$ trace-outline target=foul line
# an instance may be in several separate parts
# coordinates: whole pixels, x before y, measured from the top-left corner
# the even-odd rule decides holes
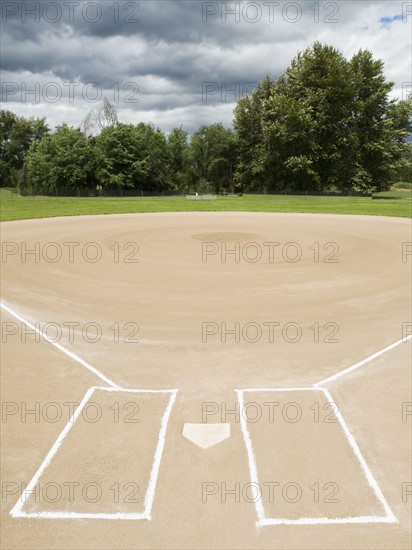
[[[412,335],[409,335],[379,351],[375,353],[363,360],[337,373],[312,385],[315,387],[321,386],[326,383],[330,382],[355,370],[370,362],[371,361],[389,351],[401,344],[406,342],[412,338]]]
[[[11,315],[15,318],[25,324],[32,330],[36,333],[40,335],[43,339],[61,351],[69,357],[93,373],[110,386],[116,389],[120,389],[120,387],[113,381],[97,369],[81,358],[75,353],[70,351],[63,346],[57,342],[55,342],[46,335],[34,325],[22,317],[10,308],[1,302],[0,303],[0,307]]]
[[[122,388],[94,367],[77,355],[51,339],[35,326],[0,301],[0,307],[27,326],[46,341],[103,380],[109,387],[94,386],[89,389],[51,448],[40,466],[10,513],[14,517],[60,519],[142,519],[151,520],[151,516],[160,464],[164,448],[168,423],[178,390],[146,390]],[[95,390],[116,392],[147,393],[170,393],[171,397],[163,415],[157,444],[144,503],[144,513],[96,513],[53,512],[47,511],[26,514],[22,509],[29,495],[33,493],[38,481],[65,439],[89,399]],[[394,523],[398,522],[362,454],[342,415],[336,406],[335,414],[370,486],[385,511],[386,516],[364,516],[337,518],[301,518],[295,519],[266,518],[262,500],[254,502],[258,519],[257,526],[274,525],[289,525],[364,523]],[[357,363],[315,384],[309,388],[256,388],[236,390],[240,407],[244,407],[244,392],[322,391],[331,404],[334,404],[333,398],[327,389],[321,386],[357,369],[412,338],[412,335],[409,335]],[[247,451],[251,483],[259,484],[256,461],[250,436],[245,419],[241,414],[240,424]]]
[[[175,401],[178,390],[159,390],[121,389],[93,386],[87,392],[51,448],[37,471],[10,512],[10,515],[15,518],[73,519],[104,519],[139,520],[143,519],[151,521],[151,516],[160,464],[164,448],[167,428],[172,408]],[[61,446],[63,442],[81,413],[85,405],[93,394],[95,390],[114,392],[141,393],[167,393],[171,394],[168,404],[162,417],[158,440],[151,470],[144,503],[144,511],[141,513],[81,513],[61,511],[54,512],[48,511],[29,513],[25,513],[22,509],[28,498],[33,493],[40,478]]]
[[[90,519],[151,520],[152,511],[161,459],[163,454],[168,423],[178,390],[163,390],[127,389],[121,387],[94,367],[77,355],[51,339],[39,329],[2,302],[0,302],[0,307],[12,316],[29,327],[32,331],[41,336],[44,340],[87,369],[104,381],[109,387],[94,386],[89,389],[51,448],[40,466],[15,505],[10,512],[11,516],[16,518],[75,519]],[[34,490],[40,478],[73,426],[88,401],[95,390],[114,392],[145,393],[168,393],[172,395],[162,417],[159,435],[144,502],[144,513],[95,513],[55,512],[47,511],[31,513],[24,513],[22,509],[28,497]]]

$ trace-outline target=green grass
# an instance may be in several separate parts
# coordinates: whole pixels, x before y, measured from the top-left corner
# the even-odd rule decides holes
[[[341,214],[376,215],[402,217],[412,217],[412,190],[382,192],[374,198],[366,197],[324,197],[280,195],[246,195],[242,197],[220,197],[212,201],[190,201],[183,197],[88,198],[67,197],[19,196],[5,189],[0,189],[0,220],[5,221],[62,216],[132,213],[195,211],[291,212]]]

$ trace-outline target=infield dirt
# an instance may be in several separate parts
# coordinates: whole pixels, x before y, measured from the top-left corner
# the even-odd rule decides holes
[[[101,379],[43,339],[27,332],[24,322],[2,310],[2,481],[2,548],[210,548],[347,549],[409,548],[411,543],[411,414],[411,342],[406,342],[347,375],[326,384],[398,523],[285,525],[257,526],[256,507],[250,492],[250,464],[239,417],[246,414],[261,485],[261,499],[268,517],[283,519],[384,516],[384,511],[325,396],[310,387],[403,338],[411,322],[411,225],[408,219],[304,214],[208,213],[162,213],[6,222],[2,224],[2,301],[10,310],[38,327],[124,389],[179,390],[167,425],[150,520],[14,518],[9,513],[70,418],[68,403],[79,403],[91,386],[106,386]],[[101,418],[77,420],[39,480],[41,496],[31,495],[23,507],[24,512],[135,513],[144,512],[160,428],[169,397],[165,394],[121,394],[96,390],[91,399]],[[231,437],[205,450],[181,436],[185,423],[231,423]],[[266,395],[261,392],[246,392],[248,411],[240,410],[236,389],[305,388],[309,391]],[[103,492],[96,501],[92,492],[97,486]],[[94,484],[85,498],[82,490],[89,483]],[[78,483],[72,499],[68,484]],[[51,494],[41,492],[48,483]],[[62,418],[51,419],[56,410]]]

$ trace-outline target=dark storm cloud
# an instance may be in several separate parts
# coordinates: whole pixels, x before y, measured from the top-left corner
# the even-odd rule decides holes
[[[183,47],[181,42],[167,42],[163,33],[163,24],[159,19],[159,6],[165,6],[165,2],[155,2],[156,6],[150,5],[152,12],[152,27],[157,24],[160,30],[156,41],[146,39],[154,36],[154,30],[144,33],[139,26],[139,32],[127,35],[116,34],[121,27],[112,24],[105,39],[97,41],[95,37],[78,31],[80,25],[70,28],[60,22],[46,26],[40,22],[35,24],[19,23],[27,28],[34,28],[38,31],[35,39],[30,32],[23,41],[15,41],[15,27],[18,23],[13,20],[11,36],[8,36],[9,24],[4,25],[4,54],[3,69],[9,71],[29,71],[43,74],[48,73],[63,79],[78,79],[83,82],[97,82],[101,84],[152,75],[156,75],[193,88],[198,87],[199,82],[231,79],[236,82],[247,82],[262,78],[261,61],[260,56],[252,63],[241,59],[238,50],[206,41],[187,44]],[[186,41],[192,32],[187,30],[187,23],[185,19],[190,11],[183,5],[189,5],[194,12],[193,2],[180,2],[178,7],[168,5],[163,10],[163,17],[174,30],[175,35],[180,24],[185,27]],[[200,24],[204,25],[199,14],[199,6],[195,6]],[[169,9],[175,18],[169,17]],[[101,26],[92,24],[91,29]],[[129,29],[124,23],[121,28]],[[149,4],[143,1],[143,6]]]
[[[400,55],[403,50],[401,39],[393,40],[393,32],[405,34],[406,27],[397,15],[402,7],[400,3],[363,1],[349,2],[316,2],[302,0],[298,2],[257,2],[253,1],[215,2],[170,0],[108,1],[68,0],[16,1],[2,0],[1,32],[3,81],[14,83],[12,88],[2,89],[3,107],[24,114],[46,114],[53,121],[79,124],[90,107],[83,88],[94,82],[110,100],[114,86],[125,93],[116,100],[121,121],[123,110],[128,119],[158,118],[166,130],[180,121],[194,127],[200,123],[219,121],[230,124],[235,101],[268,73],[274,79],[284,70],[296,53],[317,40],[335,45],[349,55],[361,47],[369,47],[381,57],[385,55],[390,78],[401,83],[409,79],[402,75],[407,62]],[[43,89],[53,82],[66,93],[65,83],[77,83],[73,99],[63,93],[60,102],[49,102]],[[129,83],[139,88],[139,103],[126,103]],[[25,102],[22,90],[40,86],[41,92],[35,102],[30,95]],[[392,21],[390,25],[381,26],[383,19]]]
[[[100,0],[96,1],[80,0],[51,1],[47,0],[36,1],[4,0],[1,7],[2,15],[2,22],[7,28],[8,35],[19,40],[29,39],[35,41],[46,31],[60,33],[66,26],[70,26],[77,35],[101,38],[120,36],[139,36],[154,44],[160,40],[169,43],[200,43],[206,36],[210,38],[215,35],[217,40],[222,40],[227,33],[219,33],[220,23],[219,17],[202,15],[208,3],[201,0],[173,1],[141,0],[125,1]]]
[[[243,20],[236,24],[236,16],[228,17],[225,24],[222,20],[221,4],[217,2],[204,2],[200,0],[177,1],[169,0],[162,1],[116,2],[101,0],[97,2],[67,0],[62,2],[42,1],[15,2],[6,0],[2,5],[2,18],[3,44],[5,49],[5,70],[31,70],[35,71],[56,70],[63,65],[62,54],[67,55],[66,65],[81,66],[83,55],[87,61],[91,55],[89,51],[91,39],[95,39],[93,47],[97,64],[101,44],[110,39],[123,38],[144,42],[147,47],[145,53],[147,63],[142,62],[139,66],[142,75],[159,72],[169,77],[175,74],[178,79],[192,67],[186,62],[197,58],[193,49],[205,44],[219,47],[220,53],[230,55],[233,49],[247,43],[284,41],[286,46],[289,39],[288,28],[277,28],[275,35],[269,26],[261,26],[256,37],[256,26]],[[169,51],[176,58],[173,48],[187,53],[182,56],[182,62],[170,69],[165,55],[164,63],[159,63],[156,54],[157,50]],[[76,64],[70,49],[75,42],[86,42],[83,54]],[[304,28],[294,27],[294,34],[303,38],[306,32]],[[63,53],[60,48],[55,49],[56,38],[67,46]],[[135,71],[136,63],[126,55],[124,59],[125,73],[127,64],[131,62]],[[154,62],[150,70],[144,67]]]

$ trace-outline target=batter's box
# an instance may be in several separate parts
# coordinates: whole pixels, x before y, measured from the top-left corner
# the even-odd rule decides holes
[[[325,388],[305,388],[251,389],[237,390],[242,431],[249,461],[250,484],[242,489],[244,498],[255,504],[258,526],[343,523],[391,523],[397,521],[345,421],[337,405]]]
[[[75,410],[38,470],[21,495],[10,514],[15,517],[42,518],[76,518],[150,520],[152,511],[159,469],[164,447],[167,428],[177,390],[130,390],[107,387],[91,387]]]

